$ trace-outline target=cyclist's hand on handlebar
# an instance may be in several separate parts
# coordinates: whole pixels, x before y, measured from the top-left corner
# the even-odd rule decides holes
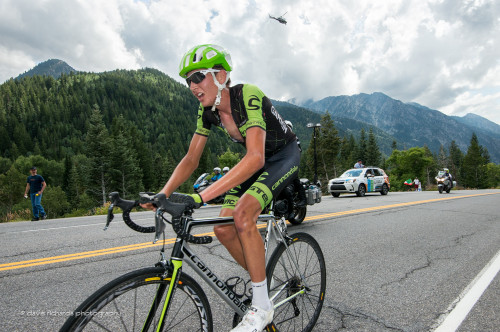
[[[139,204],[141,207],[146,209],[156,211],[157,208],[151,203],[147,203],[145,204]]]
[[[141,198],[139,202],[140,203],[139,205],[143,208],[151,210],[156,211],[157,207],[151,202],[154,196],[154,193],[145,193],[141,192],[140,194]]]
[[[199,194],[187,194],[186,196],[192,197],[194,205],[193,203],[194,208],[198,208],[204,205],[204,202],[202,198]]]
[[[184,203],[191,208],[199,208],[204,205],[204,203],[202,197],[198,194],[190,194],[174,193],[170,198],[174,201],[176,201]]]

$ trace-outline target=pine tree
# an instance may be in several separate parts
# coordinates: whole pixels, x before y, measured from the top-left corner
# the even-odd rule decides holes
[[[365,163],[366,165],[375,166],[380,166],[381,156],[380,150],[377,143],[375,136],[373,132],[373,128],[370,128],[369,132],[368,139],[366,154],[366,159]]]
[[[440,149],[437,156],[437,160],[438,168],[440,169],[444,168],[448,168],[450,167],[449,162],[447,155],[447,153],[443,145],[441,143],[440,148]]]
[[[397,150],[397,141],[395,140],[394,139],[391,145],[391,149],[392,151]]]
[[[85,142],[86,149],[86,153],[89,158],[89,169],[87,170],[88,178],[87,190],[90,196],[96,200],[96,203],[100,201],[104,205],[106,202],[107,194],[109,191],[108,187],[110,179],[109,169],[110,161],[109,155],[111,150],[111,143],[107,129],[104,124],[102,114],[98,105],[96,103],[91,115]]]
[[[111,141],[110,162],[108,171],[110,175],[110,190],[120,192],[121,196],[129,198],[136,196],[139,192],[143,190],[142,181],[142,177],[140,171],[136,152],[132,146],[132,140],[127,131],[127,124],[121,114],[120,116],[114,119],[111,130],[112,134]]]
[[[367,147],[366,134],[364,129],[363,127],[360,131],[360,137],[357,150],[357,155],[355,159],[355,163],[358,159],[361,159],[363,163],[366,163],[366,157]]]
[[[331,177],[336,177],[339,170],[338,156],[340,147],[340,139],[338,136],[338,131],[335,127],[334,121],[331,118],[330,114],[328,112],[321,118],[321,128],[318,139],[318,162],[323,170],[323,179],[326,184]]]
[[[467,153],[464,158],[463,162],[462,175],[463,183],[465,187],[482,189],[487,187],[486,158],[484,155],[484,151],[483,147],[479,144],[478,139],[475,133],[473,133]]]
[[[72,200],[70,198],[72,193],[69,192],[70,174],[73,166],[71,158],[68,154],[65,158],[64,163],[64,170],[62,182],[62,188],[65,192],[69,202],[70,201]]]
[[[450,162],[449,168],[451,173],[455,178],[458,183],[461,183],[461,174],[460,170],[461,170],[464,157],[463,153],[462,152],[458,147],[455,141],[453,139],[450,144],[449,151],[449,156],[448,158]]]

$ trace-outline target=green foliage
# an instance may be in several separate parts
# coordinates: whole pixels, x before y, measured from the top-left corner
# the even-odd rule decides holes
[[[21,201],[23,197],[26,186],[27,181],[27,176],[18,171],[13,165],[6,173],[0,175],[0,214],[4,215],[11,211],[14,205]]]
[[[428,168],[433,162],[432,157],[427,156],[426,150],[423,148],[417,148],[415,147],[405,151],[394,150],[390,157],[386,161],[389,173],[391,184],[391,188],[395,190],[404,190],[403,182],[409,178],[413,179],[417,176],[420,180],[426,178]]]
[[[43,194],[42,199],[42,205],[47,214],[48,218],[54,218],[63,216],[70,209],[70,205],[67,200],[66,194],[61,187],[57,186],[51,186],[47,185],[47,187]]]
[[[488,187],[487,165],[489,162],[489,156],[486,149],[481,146],[478,141],[477,136],[473,133],[467,153],[464,158],[463,161],[462,173],[463,185],[467,187],[482,189]]]
[[[221,168],[226,167],[233,168],[241,159],[240,153],[234,152],[233,153],[229,147],[228,148],[223,154],[222,154],[218,157],[219,165]]]
[[[489,163],[486,165],[487,179],[487,187],[490,188],[498,188],[500,185],[500,165],[498,165],[493,163]]]

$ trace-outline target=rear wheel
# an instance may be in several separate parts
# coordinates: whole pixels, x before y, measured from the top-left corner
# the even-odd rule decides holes
[[[382,187],[382,189],[380,193],[382,194],[380,195],[387,195],[389,191],[389,186],[388,188],[387,184],[384,183]]]
[[[165,296],[171,281],[169,277],[165,277],[165,269],[160,267],[152,267],[131,272],[112,281],[100,289],[79,306],[62,327],[60,331],[156,331],[160,323],[160,319],[164,304]],[[171,300],[168,310],[163,319],[164,323],[161,331],[213,331],[212,315],[207,297],[196,281],[187,275],[182,274]]]
[[[293,211],[294,216],[293,217],[288,219],[289,222],[294,225],[298,225],[302,223],[305,217],[307,212],[307,206],[301,207],[294,206]]]
[[[266,271],[270,297],[275,305],[285,300],[285,302],[275,309],[273,322],[279,331],[283,332],[290,331],[311,331],[315,325],[322,308],[326,286],[326,268],[323,254],[319,245],[313,237],[305,233],[296,233],[291,235],[287,242],[288,248],[282,243],[275,249],[269,261]]]

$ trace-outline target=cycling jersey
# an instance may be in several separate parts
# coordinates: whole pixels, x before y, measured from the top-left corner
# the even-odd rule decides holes
[[[265,154],[266,158],[272,156],[278,152],[288,143],[296,140],[296,136],[290,129],[273,106],[270,100],[259,88],[254,85],[248,84],[240,84],[229,88],[230,96],[230,102],[233,118],[244,140],[246,137],[246,132],[249,128],[256,127],[260,127],[266,131]],[[245,142],[241,142],[231,137],[223,125],[219,117],[218,110],[212,112],[211,107],[204,107],[200,104],[198,115],[198,119],[196,133],[204,136],[208,136],[212,125],[221,129],[229,136],[232,141],[245,145]]]

